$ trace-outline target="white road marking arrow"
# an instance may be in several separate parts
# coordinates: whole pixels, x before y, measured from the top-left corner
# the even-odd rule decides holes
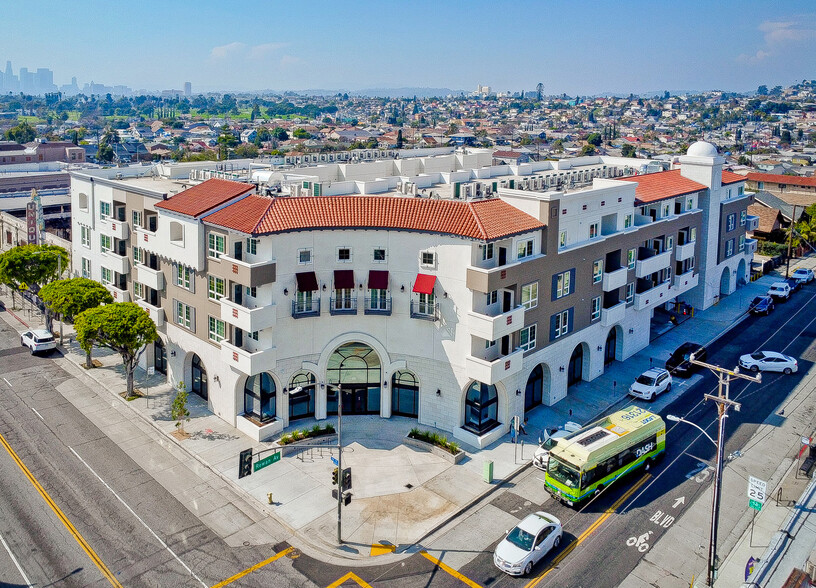
[[[680,505],[685,503],[685,498],[686,497],[683,496],[676,498],[673,505],[673,508],[676,508]]]

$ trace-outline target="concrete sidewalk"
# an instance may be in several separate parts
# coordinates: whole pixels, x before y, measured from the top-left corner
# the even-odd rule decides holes
[[[331,500],[331,450],[311,450],[289,457],[289,449],[280,462],[238,480],[238,452],[251,447],[257,452],[276,448],[276,443],[256,443],[207,410],[206,402],[191,394],[188,402],[192,419],[184,426],[190,437],[180,440],[172,435],[176,428],[169,411],[174,392],[161,373],[148,377],[143,370],[137,370],[136,385],[148,396],[128,402],[118,395],[126,389],[120,356],[95,348],[93,356],[102,366],[89,370],[81,368],[85,355],[75,342],[66,339],[63,358],[56,359],[74,378],[62,393],[90,416],[110,438],[128,448],[133,458],[215,532],[232,544],[290,542],[308,553],[317,550],[322,561],[367,560],[373,554],[385,553],[384,560],[412,551],[415,545],[531,463],[539,432],[573,420],[583,424],[627,401],[628,385],[651,365],[661,365],[674,349],[686,340],[707,344],[740,321],[752,296],[765,293],[777,276],[765,276],[674,328],[667,325],[649,347],[623,362],[613,362],[599,378],[572,386],[566,399],[553,406],[541,406],[529,412],[523,443],[513,444],[509,435],[480,451],[466,447],[467,458],[457,467],[438,456],[403,445],[405,434],[417,424],[415,419],[392,417],[385,428],[378,416],[356,416],[343,420],[344,466],[354,467],[353,500],[343,511],[343,548],[336,546],[336,501]],[[678,379],[671,393],[662,395],[651,405],[658,411],[701,377],[696,376],[686,381]],[[22,332],[28,317],[10,312],[0,314],[13,327]],[[494,482],[483,481],[483,463],[488,460],[494,463]],[[299,422],[288,430],[309,428],[315,421]],[[543,487],[528,489],[531,499],[543,495]],[[376,544],[390,545],[394,548],[372,549]],[[816,266],[816,259],[798,265]]]

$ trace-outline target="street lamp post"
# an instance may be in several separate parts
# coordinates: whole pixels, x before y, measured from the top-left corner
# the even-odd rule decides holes
[[[341,518],[343,494],[342,487],[342,444],[341,440],[342,424],[342,383],[336,386],[326,383],[327,388],[334,389],[337,391],[338,414],[337,433],[338,464],[337,468],[338,472],[337,497],[337,540],[338,544],[343,544],[341,531],[342,525]]]
[[[738,412],[741,404],[729,398],[730,383],[732,378],[739,378],[758,383],[761,382],[761,375],[751,376],[739,373],[739,368],[731,370],[696,360],[693,353],[688,360],[692,364],[708,368],[718,377],[718,395],[704,394],[704,400],[711,400],[717,404],[718,414],[718,434],[716,443],[700,426],[673,415],[667,415],[667,420],[684,422],[700,429],[715,446],[717,450],[717,458],[715,470],[709,547],[707,571],[707,586],[713,586],[718,574],[717,539],[721,496],[725,438],[725,418],[727,418],[727,410],[732,407]]]

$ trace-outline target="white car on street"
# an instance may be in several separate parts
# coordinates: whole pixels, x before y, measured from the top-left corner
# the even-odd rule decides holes
[[[56,349],[57,345],[53,335],[50,331],[43,329],[35,329],[24,332],[21,336],[21,345],[29,348],[32,355],[41,352],[51,352]]]
[[[791,277],[801,283],[809,283],[814,280],[814,274],[813,270],[804,268],[798,268],[792,273]]]
[[[558,547],[561,541],[563,532],[560,520],[548,513],[540,511],[529,515],[519,522],[517,526],[510,530],[497,546],[494,553],[494,564],[501,570],[510,575],[528,575],[532,570],[533,566],[543,558],[550,550]]]
[[[563,428],[556,429],[550,432],[545,432],[544,437],[539,439],[539,446],[536,450],[533,459],[533,465],[541,470],[546,471],[548,463],[549,453],[552,448],[556,445],[558,439],[566,437],[568,435],[581,429],[581,425],[571,421],[564,424]]]
[[[753,372],[764,371],[771,371],[782,372],[786,374],[790,374],[798,371],[798,363],[796,359],[781,353],[770,351],[759,351],[754,353],[741,356],[739,360],[740,367],[747,369]]]
[[[668,370],[661,368],[651,368],[639,376],[631,385],[629,389],[629,395],[646,400],[652,400],[659,394],[670,391],[672,384],[672,378]]]

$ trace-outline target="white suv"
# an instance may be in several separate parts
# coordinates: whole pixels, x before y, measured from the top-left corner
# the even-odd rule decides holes
[[[671,391],[672,378],[668,371],[662,368],[651,368],[639,376],[629,388],[629,395],[646,400],[651,400],[660,393]]]
[[[56,349],[57,345],[52,333],[44,329],[37,329],[24,332],[21,336],[21,345],[29,348],[32,355],[39,352],[45,352],[50,353]]]
[[[805,268],[798,268],[792,273],[791,277],[801,283],[809,283],[814,280],[814,274],[813,270]]]

